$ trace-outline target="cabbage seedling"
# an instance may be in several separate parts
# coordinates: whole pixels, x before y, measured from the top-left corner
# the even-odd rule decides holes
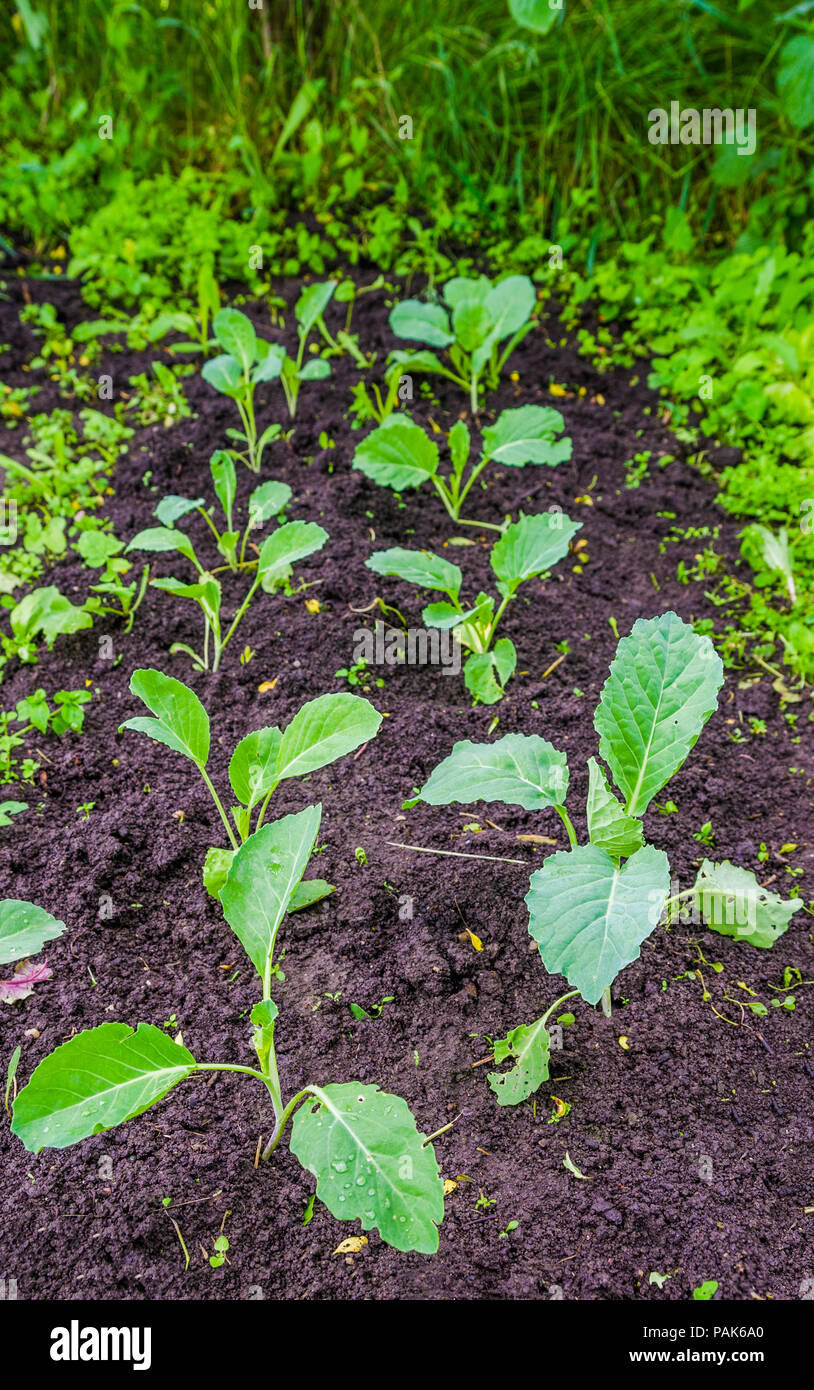
[[[399,337],[447,350],[450,366],[445,366],[433,351],[393,352],[388,360],[402,372],[416,371],[442,374],[468,390],[472,414],[478,413],[478,386],[484,375],[489,389],[496,389],[502,369],[514,350],[534,325],[532,315],[536,302],[535,287],[528,276],[515,275],[493,284],[487,277],[453,277],[443,288],[444,305],[411,299],[398,303],[390,313],[390,328]]]
[[[610,1012],[610,988],[618,973],[635,959],[667,908],[680,911],[688,902],[711,928],[765,948],[781,935],[802,902],[785,900],[761,887],[750,871],[705,861],[692,887],[671,897],[668,855],[645,842],[641,818],[653,799],[684,762],[714,710],[723,680],[723,665],[708,638],[700,636],[672,611],[655,618],[637,620],[629,636],[621,638],[594,717],[600,753],[623,800],[612,790],[603,766],[590,757],[587,808],[588,843],[581,845],[565,806],[569,777],[566,755],[538,735],[509,734],[489,745],[462,740],[432,774],[418,796],[433,805],[484,800],[535,810],[553,809],[566,826],[570,849],[553,853],[531,877],[528,895],[529,929],[548,972],[563,974],[586,1002]],[[521,1041],[531,1050],[533,1065],[524,1055],[523,1068],[543,1080],[547,1075],[547,1034],[542,1020],[535,1038],[508,1036],[496,1058],[513,1056],[518,1066]],[[503,1094],[522,1100],[520,1078],[516,1077]]]
[[[173,643],[171,653],[181,651],[190,656],[196,669],[217,671],[224,651],[261,586],[267,594],[289,584],[294,563],[322,549],[329,535],[319,524],[300,520],[284,523],[264,539],[256,561],[244,560],[249,532],[280,513],[290,499],[291,491],[286,484],[271,480],[259,486],[250,496],[248,522],[242,534],[234,528],[233,513],[236,485],[234,465],[227,451],[216,451],[210,465],[216,492],[227,524],[221,533],[199,498],[193,499],[167,495],[156,508],[156,515],[164,524],[143,530],[133,538],[126,549],[163,553],[178,552],[194,566],[198,577],[190,584],[172,577],[153,579],[152,586],[169,594],[196,602],[204,621],[203,647],[200,653],[185,643]],[[224,632],[221,617],[222,587],[214,572],[205,570],[189,537],[174,524],[192,510],[198,510],[210,526],[220,552],[231,570],[253,569],[253,579],[228,629]]]
[[[506,527],[461,517],[461,509],[474,484],[489,462],[505,466],[522,467],[529,463],[555,466],[571,458],[572,442],[568,437],[555,439],[565,429],[562,415],[553,408],[528,405],[502,411],[494,425],[483,427],[480,459],[470,465],[471,436],[466,424],[459,419],[448,435],[450,466],[446,477],[439,475],[440,459],[438,446],[419,425],[402,414],[390,414],[359,444],[352,464],[378,485],[389,487],[399,493],[431,481],[452,520],[460,524],[481,526],[500,531]]]
[[[317,1194],[338,1220],[360,1220],[363,1230],[378,1229],[384,1241],[403,1251],[435,1252],[444,1211],[443,1188],[437,1160],[404,1100],[361,1082],[306,1084],[285,1102],[274,1047],[278,1008],[271,996],[277,935],[310,858],[320,824],[321,806],[315,805],[264,826],[236,851],[221,897],[224,916],[245,949],[260,978],[263,996],[250,1012],[256,1067],[228,1061],[198,1062],[179,1036],[174,1040],[155,1024],[107,1022],[77,1035],[42,1060],[14,1103],[12,1130],[30,1152],[71,1146],[144,1113],[183,1081],[212,1072],[235,1072],[262,1084],[271,1102],[273,1126],[263,1157],[270,1158],[292,1119],[290,1150],[317,1179]]]
[[[211,895],[218,897],[235,850],[251,836],[253,816],[255,832],[262,827],[271,796],[283,780],[308,775],[350,753],[375,736],[383,718],[365,698],[346,693],[328,693],[304,704],[283,731],[274,725],[253,731],[239,742],[229,762],[229,784],[238,804],[227,813],[207,771],[210,747],[210,720],[198,696],[181,682],[154,669],[135,670],[130,681],[130,691],[148,707],[152,717],[139,716],[126,721],[121,728],[142,732],[194,762],[213,800],[228,837],[231,849],[211,848],[207,854],[203,881]],[[321,879],[298,884],[290,910],[307,907],[334,890]]]
[[[234,512],[237,489],[237,479],[234,463],[228,451],[216,450],[210,458],[210,471],[216,496],[220,505],[225,524],[224,529],[220,530],[202,497],[191,499],[174,494],[165,495],[155,509],[154,514],[163,528],[172,529],[184,516],[196,510],[201,515],[212,533],[218,550],[233,573],[246,564],[246,550],[251,532],[262,527],[273,517],[278,519],[290,501],[292,494],[291,488],[281,481],[269,480],[257,486],[250,495],[248,505],[248,519],[243,530],[235,528]],[[136,545],[138,535],[127,548],[143,548]]]
[[[445,594],[449,602],[433,602],[421,612],[426,627],[450,631],[470,653],[464,665],[464,680],[476,703],[494,704],[504,697],[506,684],[516,668],[517,652],[509,638],[495,639],[496,630],[506,609],[524,582],[547,571],[567,553],[571,539],[582,526],[562,513],[545,513],[535,516],[522,516],[518,522],[509,525],[490,552],[490,563],[496,578],[501,601],[496,611],[494,598],[481,591],[470,608],[460,601],[462,574],[459,567],[433,553],[396,548],[374,552],[365,563],[376,573],[395,577]]]
[[[230,429],[229,434],[244,445],[245,449],[229,451],[240,459],[254,472],[259,472],[265,447],[282,432],[280,425],[274,422],[258,437],[253,395],[258,384],[272,380],[280,375],[284,351],[282,347],[258,338],[253,325],[246,315],[235,309],[223,309],[216,314],[213,321],[213,330],[223,353],[207,361],[202,368],[203,379],[217,391],[235,400],[243,428],[242,432]]]
[[[38,954],[46,943],[61,936],[66,925],[38,906],[24,900],[6,899],[0,902],[0,1003],[11,1004],[29,996],[38,982],[51,976],[46,962],[32,963],[29,958]],[[6,979],[4,967],[12,963],[16,966]]]

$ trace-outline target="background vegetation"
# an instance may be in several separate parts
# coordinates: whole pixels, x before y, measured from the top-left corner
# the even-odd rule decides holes
[[[810,326],[814,281],[814,0],[780,11],[767,0],[566,0],[560,11],[536,0],[253,0],[154,0],[141,4],[118,0],[18,0],[0,16],[0,54],[6,79],[0,99],[0,230],[7,251],[48,272],[81,276],[85,300],[96,314],[137,314],[143,327],[171,309],[194,309],[203,283],[235,281],[255,294],[269,293],[273,276],[323,275],[332,265],[375,267],[433,283],[458,270],[525,271],[560,302],[585,351],[600,367],[632,365],[647,356],[675,428],[707,469],[709,440],[741,449],[741,461],[717,474],[722,504],[737,516],[788,529],[798,600],[784,600],[784,577],[750,548],[754,577],[723,575],[713,548],[700,557],[695,581],[714,585],[722,606],[718,638],[733,661],[757,638],[760,659],[784,660],[798,676],[814,677],[814,330]],[[756,109],[758,145],[749,159],[730,146],[650,145],[646,113],[674,101],[683,106]]]

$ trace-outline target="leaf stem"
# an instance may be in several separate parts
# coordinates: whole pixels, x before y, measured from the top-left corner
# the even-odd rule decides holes
[[[263,1161],[269,1159],[280,1140],[287,1124],[296,1108],[306,1096],[313,1092],[314,1087],[306,1087],[295,1095],[287,1104],[278,1118],[274,1133],[262,1154]]]
[[[233,849],[237,850],[239,846],[216,790],[205,768],[199,764],[199,769],[203,779],[214,801],[226,830]]]
[[[578,844],[576,833],[570,818],[564,806],[555,803],[555,809],[560,816],[566,829],[568,836],[570,848],[576,848]]]

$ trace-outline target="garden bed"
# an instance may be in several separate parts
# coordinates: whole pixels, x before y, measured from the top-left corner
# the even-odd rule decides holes
[[[689,924],[658,928],[614,985],[611,1019],[581,1003],[535,1104],[499,1109],[479,1063],[495,1037],[537,1016],[559,993],[527,932],[527,873],[568,840],[555,815],[493,806],[401,807],[458,740],[516,731],[543,735],[569,754],[574,804],[584,804],[587,758],[598,751],[592,717],[617,640],[636,619],[674,610],[689,622],[716,615],[702,584],[676,580],[700,546],[691,528],[720,526],[718,550],[737,560],[737,526],[714,506],[715,487],[688,466],[640,372],[595,373],[552,319],[524,339],[483,418],[518,404],[556,405],[573,440],[573,459],[555,468],[491,469],[468,509],[483,521],[559,506],[582,525],[587,546],[523,588],[500,629],[518,648],[518,671],[500,705],[472,708],[462,681],[433,666],[374,668],[369,697],[386,716],[377,739],[336,765],[277,791],[275,815],[323,802],[316,870],[338,893],[284,923],[278,1051],[285,1088],[352,1077],[402,1095],[433,1142],[449,1192],[438,1257],[399,1254],[373,1234],[356,1254],[333,1253],[358,1228],[338,1223],[318,1201],[306,1225],[313,1181],[283,1144],[269,1164],[254,1161],[271,1121],[263,1090],[224,1076],[192,1081],[149,1114],[69,1150],[32,1156],[1,1127],[0,1243],[22,1298],[686,1299],[706,1279],[727,1299],[794,1298],[814,1271],[811,1238],[814,1141],[810,987],[783,986],[786,969],[814,980],[811,917],[800,911],[772,951],[761,951]],[[345,416],[358,371],[344,355],[328,380],[304,384],[292,440],[268,446],[262,471],[294,489],[289,515],[322,524],[331,540],[297,570],[313,586],[291,596],[259,596],[217,675],[193,676],[189,660],[168,650],[194,633],[190,610],[149,589],[129,637],[111,622],[59,642],[34,668],[9,665],[4,682],[7,709],[33,686],[93,689],[83,736],[51,741],[29,813],[0,833],[3,894],[36,901],[69,926],[45,952],[54,975],[17,1006],[0,1008],[0,1058],[23,1042],[18,1081],[72,1032],[114,1020],[179,1028],[193,1053],[248,1062],[253,970],[199,877],[204,854],[218,838],[217,815],[192,766],[118,726],[141,710],[127,687],[134,667],[156,667],[194,686],[213,718],[213,778],[223,784],[229,752],[250,729],[287,721],[305,700],[347,687],[335,672],[351,665],[355,631],[374,622],[376,595],[420,625],[416,590],[364,568],[371,551],[401,544],[445,554],[463,567],[469,591],[488,586],[491,533],[467,527],[467,547],[443,549],[456,529],[429,490],[399,498],[350,468],[360,438]],[[692,836],[710,821],[715,857],[743,864],[785,896],[794,882],[812,898],[812,754],[805,705],[782,705],[764,669],[729,670],[718,708],[668,792],[678,810],[646,813],[645,830],[685,888],[708,849]],[[117,468],[108,514],[121,539],[149,525],[163,494],[208,492],[207,461],[235,421],[233,406],[194,374],[184,385],[195,419],[138,430]],[[88,315],[76,287],[11,278],[0,318],[5,383],[31,384],[19,367],[36,345],[17,319],[26,283],[33,299],[53,301],[69,326]],[[353,318],[363,349],[384,355],[393,347],[384,292],[361,298]],[[467,403],[455,385],[432,377],[437,405],[417,393],[412,417],[448,428]],[[47,577],[77,604],[85,598],[89,574],[72,556]],[[105,358],[117,389],[161,352]],[[282,418],[279,384],[258,391],[260,425]],[[650,450],[649,470],[633,488],[624,462]],[[212,1242],[223,1231],[229,1239],[228,1263],[211,1269]],[[397,844],[490,857],[481,861],[398,849]],[[198,518],[187,527],[203,556],[210,542]],[[240,504],[258,481],[244,469],[238,475]],[[65,404],[46,383],[36,409]],[[269,337],[267,313],[260,304],[246,308]],[[114,661],[100,656],[100,634],[113,635]],[[299,288],[290,282],[273,287],[291,304]],[[155,573],[173,573],[172,558],[156,557]],[[572,1108],[556,1123],[554,1095]],[[20,431],[2,446],[19,457]],[[240,600],[225,584],[226,608]],[[793,994],[794,1009],[771,1006]]]

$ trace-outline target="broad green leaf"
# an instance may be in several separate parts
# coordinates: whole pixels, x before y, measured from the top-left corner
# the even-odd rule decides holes
[[[546,34],[553,26],[557,19],[560,10],[551,6],[550,0],[509,0],[509,11],[517,24],[538,34]]]
[[[265,539],[261,548],[258,563],[258,571],[261,575],[274,573],[282,566],[291,565],[321,549],[329,538],[327,532],[316,523],[299,520],[282,524]]]
[[[298,379],[301,381],[323,380],[330,376],[331,372],[330,363],[322,358],[316,357],[311,359],[298,371]]]
[[[11,817],[23,813],[29,809],[28,804],[13,800],[0,801],[0,827],[5,827],[13,824]]]
[[[277,931],[289,907],[290,900],[308,865],[320,823],[321,805],[317,804],[297,813],[263,825],[234,854],[220,898],[226,920],[241,942],[264,982],[264,992],[267,992]]]
[[[491,653],[499,681],[504,686],[516,670],[517,656],[516,649],[513,643],[507,637],[496,640]]]
[[[696,878],[694,902],[707,925],[719,933],[761,948],[769,948],[787,929],[792,915],[805,906],[802,899],[783,900],[780,895],[761,886],[752,872],[727,860],[717,864],[705,859]]]
[[[474,702],[489,705],[497,703],[504,697],[503,685],[498,678],[492,652],[486,653],[472,653],[465,662],[463,670],[465,685],[473,697]]]
[[[210,458],[210,471],[216,495],[226,518],[230,522],[237,491],[237,477],[234,463],[230,455],[224,450],[215,450]]]
[[[562,512],[524,516],[509,526],[491,550],[490,563],[499,583],[500,590],[504,595],[514,593],[520,584],[550,568],[567,554],[570,541],[583,524],[573,521]]]
[[[607,851],[615,861],[632,856],[644,844],[642,824],[639,820],[626,814],[609,786],[604,771],[592,756],[588,759],[589,787],[586,806],[589,838],[591,843]]]
[[[121,727],[140,731],[189,758],[202,769],[208,761],[210,740],[209,718],[197,695],[183,683],[154,669],[135,669],[130,680],[130,692],[142,701],[156,718],[137,717],[126,721]]]
[[[456,341],[465,353],[471,353],[483,343],[492,329],[492,319],[485,304],[472,300],[463,299],[456,304],[452,317],[452,326]]]
[[[392,414],[363,440],[354,453],[353,465],[380,486],[388,486],[397,491],[420,486],[436,473],[439,462],[438,447],[416,423],[400,415]]]
[[[515,275],[507,277],[491,289],[484,302],[493,324],[492,334],[498,342],[515,333],[529,320],[536,304],[536,290],[529,276]]]
[[[792,557],[788,537],[787,529],[783,526],[776,534],[762,524],[754,523],[745,528],[741,534],[742,540],[741,551],[755,570],[765,569],[770,575],[782,577],[790,602],[794,604],[797,599]]]
[[[27,1086],[20,1092],[14,1105],[12,1129],[29,1151],[37,1154],[44,1148],[63,1148],[112,1128],[144,1112],[194,1071],[196,1062],[185,1047],[174,1042],[159,1028],[142,1022],[135,1030],[126,1024],[110,1022],[79,1034],[47,1056],[36,1068]]]
[[[172,529],[176,522],[195,509],[204,506],[204,497],[192,499],[173,494],[167,494],[161,500],[153,512],[161,524],[161,528],[150,528],[157,531],[162,528]],[[135,545],[136,537],[130,544],[129,548]],[[149,534],[148,532],[138,534]]]
[[[442,305],[424,303],[414,299],[408,299],[397,304],[390,313],[389,322],[390,328],[397,337],[423,342],[432,347],[446,347],[455,340],[449,329],[448,315]]]
[[[122,543],[112,534],[96,530],[88,530],[81,533],[76,545],[76,549],[88,566],[92,568],[100,568],[108,563],[111,558],[119,554],[123,548]]]
[[[348,693],[332,693],[320,696],[302,706],[285,729],[281,740],[277,770],[277,782],[296,776],[303,776],[329,764],[351,752],[374,737],[383,718],[367,699]]]
[[[303,1166],[317,1178],[317,1194],[336,1218],[361,1221],[362,1230],[378,1229],[384,1241],[400,1250],[434,1254],[438,1247],[437,1227],[444,1215],[443,1186],[433,1148],[418,1131],[415,1120],[404,1099],[380,1091],[377,1086],[354,1082],[309,1088],[312,1093],[294,1114],[290,1148]]]
[[[447,630],[460,626],[464,622],[477,619],[481,610],[477,608],[463,611],[449,603],[440,601],[427,605],[422,611],[422,621],[426,627]]]
[[[778,77],[778,92],[785,112],[795,129],[802,130],[814,123],[814,37],[810,34],[799,34],[788,41],[781,50]]]
[[[292,495],[292,490],[287,484],[274,480],[269,480],[256,488],[252,493],[249,500],[249,513],[253,526],[260,526],[272,517],[277,516],[288,504]]]
[[[240,364],[235,358],[228,354],[224,354],[208,360],[203,366],[201,374],[204,380],[218,392],[231,396],[239,394],[243,381]]]
[[[195,553],[191,542],[184,532],[169,526],[161,526],[148,528],[140,532],[128,543],[125,554],[135,550],[153,553],[178,552],[195,564]]]
[[[11,629],[16,639],[24,641],[30,640],[41,634],[50,647],[59,635],[68,635],[92,627],[93,621],[91,614],[73,604],[53,585],[32,589],[11,611],[9,617]]]
[[[56,919],[44,909],[25,900],[5,899],[0,901],[0,965],[14,962],[39,953],[45,943],[60,936],[65,931],[65,923]]]
[[[554,466],[571,458],[572,444],[570,438],[555,440],[555,435],[561,434],[564,428],[563,416],[552,408],[527,405],[522,407],[503,410],[495,423],[482,429],[483,451],[485,456],[501,464],[512,466],[523,466],[528,463]]]
[[[241,365],[244,373],[248,372],[257,357],[256,345],[257,339],[255,329],[248,317],[238,309],[226,308],[219,311],[213,319],[213,330],[220,346]]]
[[[462,580],[461,569],[450,562],[429,552],[408,550],[400,547],[394,547],[387,550],[374,552],[365,563],[374,572],[382,575],[395,576],[407,582],[426,588],[440,590],[457,598]]]
[[[494,1061],[499,1064],[510,1059],[514,1064],[509,1071],[489,1073],[488,1080],[499,1105],[514,1105],[522,1102],[539,1089],[540,1085],[549,1078],[549,1067],[551,1039],[541,1018],[531,1025],[521,1025],[510,1031],[505,1039],[497,1039],[494,1043]]]
[[[218,847],[210,847],[207,851],[205,858],[202,875],[202,879],[205,890],[215,899],[219,899],[221,891],[226,881],[235,851]]]
[[[411,371],[433,373],[437,373],[448,376],[452,375],[435,353],[425,350],[395,350],[389,354],[385,378],[389,385],[393,375],[400,376]]]
[[[565,802],[568,784],[567,757],[538,735],[508,734],[491,744],[477,744],[469,740],[456,742],[449,756],[435,768],[420,794],[421,799],[433,805],[444,805],[456,802],[470,804],[480,800],[516,805],[528,810],[538,810]]]
[[[307,909],[336,891],[335,887],[322,879],[310,879],[301,881],[293,892],[287,912],[292,913]]]
[[[295,312],[299,327],[300,337],[306,337],[317,321],[323,314],[334,293],[338,282],[333,280],[307,286],[302,292],[295,306]]]
[[[625,800],[627,814],[641,816],[654,795],[666,784],[688,756],[706,722],[717,706],[717,694],[723,682],[723,666],[709,638],[700,636],[672,611],[653,619],[637,619],[629,636],[620,640],[593,721],[600,738],[600,752]]]
[[[470,432],[464,421],[459,419],[450,430],[448,437],[448,443],[453,466],[459,473],[463,468],[468,460],[471,444]]]
[[[493,287],[491,281],[484,275],[477,277],[467,277],[461,276],[453,277],[443,286],[443,297],[445,302],[453,311],[461,302],[468,301],[483,304]]]
[[[590,844],[550,855],[542,868],[531,875],[529,891],[525,899],[530,915],[529,932],[537,942],[547,972],[563,974],[589,1004],[596,1004],[621,970],[639,956],[641,942],[655,930],[669,894],[669,866],[666,853],[646,844],[619,869],[606,851]]]
[[[259,360],[253,369],[251,375],[252,381],[257,384],[274,380],[280,377],[287,359],[285,347],[280,344],[271,344],[258,339],[257,348]]]
[[[229,766],[229,780],[236,797],[245,807],[254,807],[276,783],[276,771],[282,734],[278,727],[270,726],[253,732],[239,742],[232,756]]]

